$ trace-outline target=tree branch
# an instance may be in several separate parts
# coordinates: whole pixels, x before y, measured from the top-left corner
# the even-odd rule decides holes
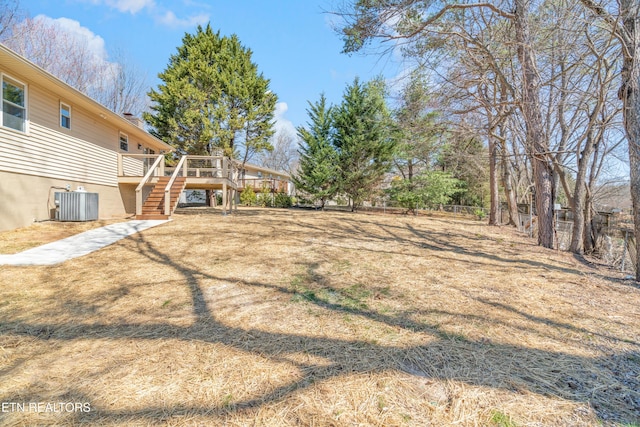
[[[631,45],[632,41],[624,27],[621,25],[620,21],[604,9],[604,7],[596,3],[592,0],[579,0],[586,8],[590,10],[597,16],[601,17],[607,24],[609,26],[612,33],[621,43],[623,52],[625,56],[632,55],[632,53],[628,51],[627,47]]]
[[[390,39],[395,39],[410,38],[414,37],[426,29],[430,25],[438,20],[447,12],[451,10],[462,9],[483,8],[487,8],[502,17],[511,20],[515,19],[515,15],[509,12],[505,11],[490,3],[473,3],[471,4],[451,4],[447,5],[424,22],[416,29],[410,33],[396,36],[390,36]]]

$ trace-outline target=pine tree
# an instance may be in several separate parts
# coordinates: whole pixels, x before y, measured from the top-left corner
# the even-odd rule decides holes
[[[307,111],[309,117],[308,128],[299,127],[298,132],[301,139],[299,150],[300,159],[298,172],[292,178],[296,188],[310,197],[314,202],[319,200],[323,209],[326,202],[337,193],[338,185],[337,153],[332,145],[333,129],[333,107],[327,107],[325,95],[321,95],[320,100],[314,104],[310,102]]]
[[[383,180],[385,173],[389,171],[392,163],[395,144],[391,136],[391,122],[390,115],[384,100],[384,86],[382,82],[377,80],[362,85],[357,78],[351,86],[347,87],[342,102],[335,115],[335,124],[336,134],[333,142],[339,153],[340,177],[340,191],[350,197],[354,211],[366,200],[370,198]]]
[[[419,71],[414,71],[400,93],[399,107],[394,111],[395,133],[397,144],[394,162],[403,179],[411,182],[415,176],[431,166],[437,154],[444,129],[442,125],[437,124],[437,112],[429,110],[430,92],[426,77]]]
[[[148,93],[152,103],[152,113],[145,113],[144,118],[153,127],[152,134],[177,148],[179,153],[194,154],[211,154],[217,149],[223,149],[226,155],[247,159],[252,153],[271,148],[269,138],[272,134],[273,114],[277,97],[269,89],[269,81],[258,72],[257,65],[251,62],[252,51],[242,46],[236,35],[222,37],[208,26],[203,29],[200,25],[194,35],[186,33],[176,54],[171,56],[168,66],[159,76],[163,83]],[[238,150],[244,146],[244,155]]]

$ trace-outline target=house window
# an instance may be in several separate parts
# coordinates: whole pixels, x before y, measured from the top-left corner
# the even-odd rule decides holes
[[[123,151],[128,151],[128,136],[125,134],[120,133],[119,142],[120,140],[120,149]]]
[[[22,132],[26,132],[26,98],[25,94],[26,90],[26,86],[3,75],[2,84],[2,126],[14,129]]]
[[[60,126],[65,128],[70,129],[71,123],[71,108],[68,104],[60,103]]]

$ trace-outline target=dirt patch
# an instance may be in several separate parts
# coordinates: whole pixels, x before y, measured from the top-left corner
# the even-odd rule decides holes
[[[50,267],[0,267],[0,402],[89,402],[91,412],[0,412],[0,424],[184,425],[333,426],[516,425],[565,426],[634,425],[640,418],[640,289],[614,271],[595,265],[587,265],[565,253],[542,249],[511,229],[489,227],[478,222],[435,218],[286,210],[240,209],[235,215],[177,215],[173,221],[125,239],[93,254]]]

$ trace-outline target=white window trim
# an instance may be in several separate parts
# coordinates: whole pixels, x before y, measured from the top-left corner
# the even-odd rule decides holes
[[[29,111],[28,98],[29,100],[28,91],[28,85],[24,82],[19,79],[14,78],[13,76],[5,73],[0,73],[0,94],[3,96],[0,96],[0,128],[8,131],[15,132],[22,134],[29,134]],[[1,93],[3,84],[5,77],[23,86],[24,88],[24,95],[25,123],[25,127],[24,131],[22,131],[9,127],[4,126],[3,119],[4,121],[3,112],[3,107],[4,101],[3,94]]]
[[[64,129],[71,130],[72,126],[72,109],[71,105],[65,102],[61,101],[60,100],[59,107],[60,107],[59,114],[60,115],[59,119],[59,126]],[[68,128],[62,125],[62,116],[63,118],[62,112],[63,106],[67,107],[66,109],[68,110],[69,114],[68,119],[69,117],[69,126]]]
[[[119,151],[129,152],[129,143],[128,134],[122,133],[124,132],[119,132],[118,147],[121,150]],[[121,146],[121,141],[122,137],[125,137],[127,142],[127,148],[125,149],[124,150]]]

